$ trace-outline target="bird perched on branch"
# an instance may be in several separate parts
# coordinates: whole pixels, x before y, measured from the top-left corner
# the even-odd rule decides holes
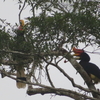
[[[18,29],[17,30],[16,34],[20,36],[23,36],[25,32],[25,24],[24,20],[20,20],[20,25]]]
[[[18,28],[16,33],[17,35],[16,41],[17,45],[16,46],[16,50],[20,52],[23,52],[24,48],[24,44],[25,40],[24,35],[25,31],[25,27],[24,20],[20,20],[20,24],[19,28]],[[22,59],[23,61],[23,59],[22,55],[18,54],[20,55],[15,56],[16,61],[18,62],[18,66],[16,66],[17,74],[17,79],[24,81],[26,81],[25,70],[24,69],[24,65],[19,63]],[[26,84],[21,82],[17,80],[16,82],[18,82],[16,84],[18,88],[25,88],[26,86]]]
[[[78,59],[81,61],[79,63],[87,73],[95,85],[96,84],[100,82],[100,70],[97,65],[94,64],[89,62],[90,60],[90,58],[88,54],[82,49],[76,49],[74,46],[73,51],[75,53],[74,56],[80,57]]]

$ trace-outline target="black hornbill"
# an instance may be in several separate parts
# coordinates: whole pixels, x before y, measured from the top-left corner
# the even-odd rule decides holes
[[[78,56],[80,61],[79,63],[87,73],[90,77],[94,84],[96,84],[100,82],[100,70],[97,65],[94,64],[89,62],[90,60],[90,58],[88,54],[82,49],[76,49],[74,46],[73,51],[75,53],[74,56]]]

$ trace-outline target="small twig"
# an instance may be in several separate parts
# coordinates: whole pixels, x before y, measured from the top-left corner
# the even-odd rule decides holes
[[[58,65],[59,62],[63,59],[65,58],[63,57],[55,63]]]
[[[20,21],[20,17],[23,10],[25,6],[26,0],[25,0],[23,5],[19,13],[19,23]]]
[[[30,1],[32,8],[33,17],[35,17],[35,13],[34,9],[35,7],[32,2],[31,0]]]

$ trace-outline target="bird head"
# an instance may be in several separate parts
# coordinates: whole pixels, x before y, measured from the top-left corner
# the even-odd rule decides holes
[[[80,56],[83,52],[84,54],[84,50],[82,49],[76,49],[74,46],[73,49],[72,49],[75,54],[73,55],[76,56]]]
[[[85,50],[81,49],[76,49],[74,46],[73,51],[75,54],[72,55],[77,57],[75,58],[78,60],[89,62],[90,58],[88,54],[83,51]]]
[[[24,20],[20,20],[20,26],[24,26],[25,25]]]

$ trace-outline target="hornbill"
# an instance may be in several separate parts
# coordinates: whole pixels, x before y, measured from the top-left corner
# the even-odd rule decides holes
[[[82,49],[76,49],[74,46],[73,51],[75,53],[74,56],[80,57],[78,59],[81,61],[79,63],[87,73],[91,79],[94,84],[96,84],[100,82],[100,70],[97,65],[94,64],[89,62],[90,60],[90,58],[88,54]]]
[[[18,27],[16,34],[17,32],[17,36],[23,36],[25,32],[25,25],[24,20],[20,20],[20,24],[19,29]]]
[[[16,32],[17,36],[17,40],[16,38],[17,44],[17,49],[16,50],[20,52],[23,52],[23,50],[22,46],[24,42],[25,39],[24,38],[25,28],[24,30],[25,23],[24,25],[24,20],[20,20],[20,25],[18,29],[17,30],[17,34]],[[17,67],[16,65],[17,75],[17,79],[19,79],[23,81],[26,81],[26,78],[23,64],[19,64],[18,65]],[[16,83],[17,87],[20,88],[25,88],[26,86],[26,84],[21,82],[17,80]],[[23,60],[22,56],[21,55],[17,55],[16,58],[17,62],[19,63],[19,61]]]

